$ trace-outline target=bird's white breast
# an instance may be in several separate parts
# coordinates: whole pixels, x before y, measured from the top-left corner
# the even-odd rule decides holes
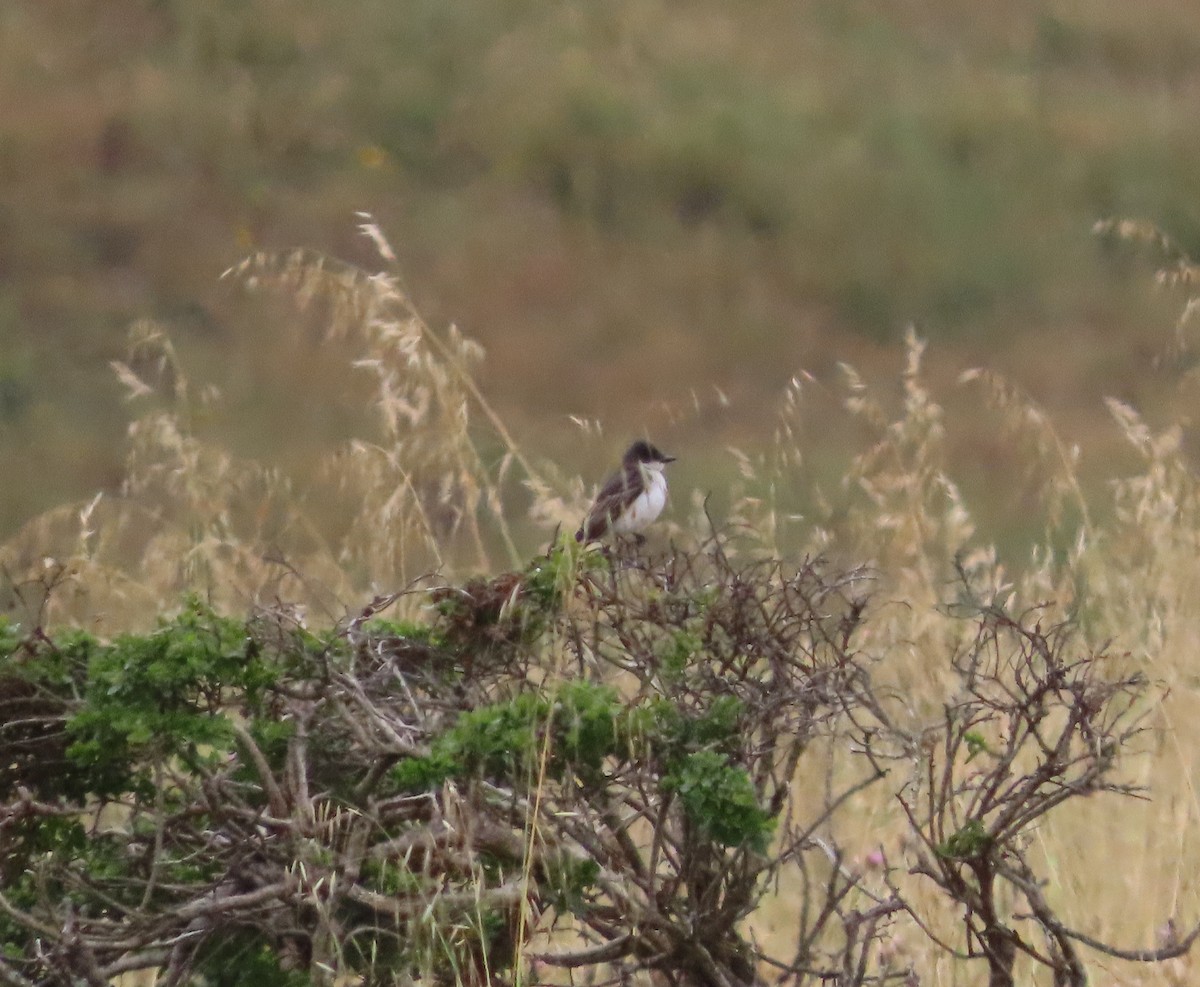
[[[667,484],[661,470],[642,468],[642,475],[645,488],[619,517],[614,520],[611,529],[617,533],[627,533],[640,531],[654,521],[661,513],[665,506],[667,495]]]

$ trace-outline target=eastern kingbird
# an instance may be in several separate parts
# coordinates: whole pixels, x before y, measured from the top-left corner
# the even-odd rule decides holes
[[[631,445],[624,455],[621,468],[605,482],[576,534],[576,541],[583,542],[597,540],[608,534],[639,533],[660,515],[666,503],[667,485],[663,472],[664,466],[676,458],[664,454],[647,441],[639,440]]]

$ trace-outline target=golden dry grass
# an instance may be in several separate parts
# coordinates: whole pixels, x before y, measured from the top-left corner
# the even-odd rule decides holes
[[[756,455],[734,452],[741,476],[724,520],[751,550],[792,557],[808,553],[872,567],[877,583],[861,648],[876,658],[876,679],[896,692],[898,713],[917,726],[935,716],[948,696],[947,657],[968,643],[974,626],[951,615],[957,565],[980,594],[1004,599],[1017,609],[1042,606],[1046,623],[1076,619],[1079,649],[1101,649],[1116,665],[1142,668],[1155,684],[1144,749],[1128,762],[1129,780],[1146,786],[1146,801],[1099,797],[1062,809],[1032,837],[1052,880],[1046,892],[1071,925],[1128,948],[1152,948],[1172,920],[1182,929],[1200,917],[1200,895],[1190,878],[1198,869],[1200,712],[1194,667],[1200,636],[1200,484],[1186,459],[1177,425],[1154,430],[1126,403],[1109,402],[1113,425],[1139,466],[1111,479],[1105,503],[1090,502],[1079,479],[1080,452],[1061,440],[1047,414],[999,375],[982,369],[962,377],[993,417],[996,441],[1015,452],[1039,534],[1008,562],[977,536],[969,504],[949,471],[946,411],[923,374],[924,344],[910,332],[897,392],[870,385],[848,364],[833,385],[798,375],[781,396],[773,432]],[[322,469],[301,477],[241,456],[201,437],[196,420],[220,396],[192,382],[162,328],[146,322],[133,328],[129,358],[114,367],[139,413],[130,428],[126,479],[120,493],[50,512],[30,523],[0,551],[8,603],[26,620],[94,625],[106,632],[149,624],[187,590],[200,592],[222,609],[241,610],[278,601],[309,611],[313,621],[337,621],[377,593],[398,591],[429,576],[448,579],[519,563],[544,544],[556,525],[572,526],[586,504],[588,487],[523,449],[484,399],[477,382],[483,351],[455,330],[435,331],[419,316],[389,266],[395,254],[370,220],[363,225],[386,269],[374,274],[305,254],[251,257],[229,273],[250,288],[278,293],[303,310],[319,312],[329,338],[349,342],[369,430],[331,449]],[[875,849],[903,870],[905,826],[885,784],[855,802],[837,822],[839,837],[857,850],[856,866],[870,870]],[[981,973],[946,957],[917,928],[900,921],[889,938],[898,965],[913,964],[926,984],[976,983]],[[831,417],[834,404],[861,442],[836,482],[814,480],[810,466],[814,408]],[[1097,984],[1192,983],[1194,962],[1187,958],[1153,968],[1096,959]],[[687,541],[706,529],[704,493],[676,487],[667,535]],[[755,921],[759,937],[788,936],[793,904],[785,887]],[[916,879],[906,879],[914,900],[927,900],[937,929],[950,937],[959,917],[936,904]],[[315,503],[341,523],[320,525],[309,508]],[[845,752],[830,751],[834,771],[851,770]],[[596,423],[578,422],[583,438],[600,441]],[[821,784],[815,767],[799,784]]]

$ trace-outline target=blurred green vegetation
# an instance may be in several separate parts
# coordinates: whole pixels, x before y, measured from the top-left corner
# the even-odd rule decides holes
[[[125,412],[108,370],[132,318],[159,317],[228,399],[226,414],[210,423],[234,446],[267,447],[295,466],[353,424],[319,344],[295,346],[295,315],[249,304],[218,274],[250,249],[307,246],[370,265],[370,251],[354,234],[355,210],[370,209],[393,238],[416,302],[435,324],[453,320],[489,349],[483,384],[505,418],[553,456],[579,458],[567,412],[602,419],[615,444],[648,427],[671,445],[766,441],[768,411],[780,387],[802,366],[824,374],[840,359],[891,374],[902,329],[914,323],[950,373],[979,361],[1007,372],[1058,417],[1071,440],[1110,430],[1098,399],[1111,393],[1154,414],[1176,401],[1175,380],[1156,362],[1181,301],[1152,287],[1150,259],[1092,237],[1092,222],[1110,215],[1147,217],[1200,256],[1200,9],[1179,0],[914,4],[835,0],[545,2],[541,0],[364,0],[348,6],[308,0],[246,4],[236,0],[14,0],[0,7],[0,476],[0,533],[48,505],[118,483]],[[712,385],[734,399],[683,420],[675,409]],[[989,445],[967,431],[971,455]]]

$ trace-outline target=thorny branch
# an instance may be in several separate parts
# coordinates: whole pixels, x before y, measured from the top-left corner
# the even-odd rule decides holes
[[[1084,983],[1078,943],[1129,959],[1162,959],[1190,948],[1196,932],[1153,951],[1118,951],[1072,930],[1050,908],[1025,849],[1024,833],[1066,800],[1097,792],[1137,794],[1114,773],[1137,732],[1141,677],[1111,673],[1104,655],[1073,656],[1070,630],[979,605],[975,644],[949,659],[960,688],[937,723],[914,735],[892,719],[897,697],[874,685],[872,660],[858,649],[870,578],[811,561],[743,560],[715,539],[702,549],[655,556],[624,550],[579,561],[558,551],[521,571],[431,591],[428,626],[380,623],[384,597],[326,637],[310,634],[284,609],[237,625],[205,613],[140,644],[58,643],[39,629],[0,662],[0,940],[0,984],[99,984],[128,971],[155,967],[168,986],[230,972],[248,950],[324,985],[352,975],[373,986],[415,974],[468,987],[536,980],[536,969],[584,970],[598,981],[696,987],[917,982],[891,944],[898,923],[914,923],[945,948],[986,962],[994,985],[1011,984],[1018,954],[1051,967],[1060,984]],[[887,864],[869,881],[837,840],[842,818],[887,778],[917,839],[910,866],[966,911],[961,948],[922,917]],[[764,946],[744,923],[771,892],[796,902],[792,936]],[[1044,942],[1030,942],[1007,923],[996,901],[1002,885],[1023,895]],[[828,762],[846,757],[817,790],[793,791],[799,770]],[[165,666],[158,645],[177,648]]]
[[[1045,899],[1027,850],[1029,830],[1069,799],[1103,793],[1140,797],[1140,789],[1119,780],[1119,757],[1134,748],[1141,730],[1147,681],[1141,673],[1124,671],[1104,653],[1073,654],[1077,644],[1070,624],[1043,627],[1038,610],[1014,617],[997,605],[968,604],[978,630],[973,644],[952,658],[951,669],[958,678],[958,696],[945,706],[941,724],[926,731],[911,747],[920,751],[920,769],[899,793],[899,803],[921,845],[911,872],[931,880],[948,898],[964,907],[965,947],[954,952],[986,962],[991,987],[1011,986],[1018,954],[1051,969],[1057,985],[1085,985],[1087,977],[1075,943],[1083,943],[1106,954],[1132,960],[1156,961],[1188,950],[1200,929],[1169,948],[1139,951],[1121,950],[1073,931],[1057,917]],[[1045,945],[1039,945],[1020,933],[1000,903],[1008,897],[1005,887],[1023,895]]]

